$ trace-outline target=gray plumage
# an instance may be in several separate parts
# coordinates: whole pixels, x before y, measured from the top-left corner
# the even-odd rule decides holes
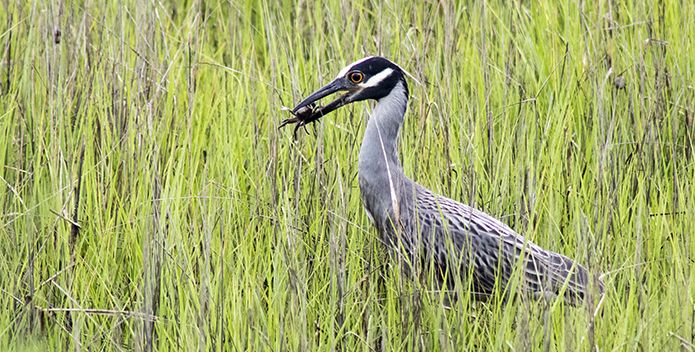
[[[376,227],[383,242],[397,255],[406,260],[405,268],[416,266],[434,269],[439,286],[453,291],[457,281],[464,283],[470,282],[473,296],[481,299],[489,297],[497,286],[503,290],[516,270],[521,270],[521,291],[536,296],[558,295],[563,289],[565,299],[572,304],[580,303],[588,293],[591,277],[586,269],[565,256],[539,247],[490,215],[458,202],[436,194],[411,180],[404,174],[398,156],[398,139],[408,101],[408,90],[403,69],[384,58],[370,57],[358,61],[343,69],[335,80],[300,103],[293,111],[300,113],[304,107],[335,91],[348,90],[347,94],[319,110],[311,119],[315,120],[341,106],[359,100],[374,99],[378,102],[369,116],[359,156],[358,175],[362,201],[370,219]],[[603,293],[603,284],[597,279],[597,293]],[[361,76],[349,76],[357,71]]]

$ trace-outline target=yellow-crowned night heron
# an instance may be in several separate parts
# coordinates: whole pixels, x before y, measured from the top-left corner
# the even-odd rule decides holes
[[[369,117],[359,156],[359,187],[366,212],[378,231],[383,241],[393,250],[421,263],[423,268],[434,268],[439,285],[452,289],[457,281],[471,284],[474,297],[486,298],[494,292],[496,283],[504,290],[516,267],[521,274],[521,291],[536,296],[559,295],[562,291],[568,303],[577,304],[586,297],[592,280],[587,270],[567,257],[544,249],[531,242],[500,221],[485,213],[466,205],[434,193],[405,176],[398,157],[397,147],[399,132],[403,122],[409,96],[405,73],[399,66],[383,57],[366,57],[343,68],[334,80],[299,103],[292,111],[295,116],[281,124],[296,123],[298,127],[313,121],[344,105],[361,100],[374,99],[377,103]],[[324,107],[316,107],[316,101],[338,91],[347,92]],[[596,293],[603,293],[603,284],[596,279]]]

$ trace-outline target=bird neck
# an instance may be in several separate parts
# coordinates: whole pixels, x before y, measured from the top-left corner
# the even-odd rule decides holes
[[[389,215],[398,214],[399,203],[405,177],[398,156],[398,139],[407,105],[408,97],[407,89],[403,82],[399,82],[388,95],[378,100],[376,105],[369,117],[359,156],[359,183],[363,201],[373,219],[378,223],[386,220]]]
[[[379,100],[369,117],[359,156],[359,171],[367,173],[381,176],[388,171],[401,171],[402,169],[398,156],[398,145],[399,133],[403,122],[408,100],[407,92],[402,83],[398,83],[389,94]]]

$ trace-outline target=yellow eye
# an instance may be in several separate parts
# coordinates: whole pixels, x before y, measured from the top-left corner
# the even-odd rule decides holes
[[[349,73],[348,72],[347,78],[353,83],[358,84],[356,83],[361,83],[364,78],[364,76],[362,72],[357,71],[353,71]]]

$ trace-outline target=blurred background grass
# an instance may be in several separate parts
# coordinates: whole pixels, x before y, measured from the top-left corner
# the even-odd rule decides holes
[[[693,260],[695,223],[694,103],[695,5],[692,1],[541,1],[435,2],[336,0],[322,2],[249,0],[217,1],[7,1],[0,5],[0,344],[9,350],[479,350],[695,350],[695,316]],[[540,245],[587,263],[595,272],[606,272],[607,294],[597,315],[591,307],[574,309],[559,303],[473,304],[464,299],[448,311],[424,286],[402,280],[380,245],[361,207],[357,185],[357,153],[369,104],[360,103],[323,119],[295,142],[290,131],[276,129],[287,113],[280,111],[329,80],[348,62],[371,54],[385,55],[412,73],[420,83],[410,80],[411,100],[402,137],[402,159],[407,174],[432,189],[493,214]]]

